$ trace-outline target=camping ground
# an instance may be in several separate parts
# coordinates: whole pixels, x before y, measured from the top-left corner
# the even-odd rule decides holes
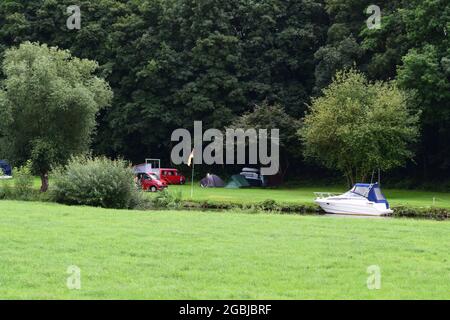
[[[199,183],[195,181],[194,186],[193,198],[190,197],[191,193],[191,187],[190,183],[183,185],[170,185],[169,192],[181,193],[183,200],[206,201],[212,201],[220,203],[254,204],[269,199],[282,203],[290,203],[312,205],[314,197],[314,192],[330,192],[341,193],[347,190],[343,187],[321,185],[313,186],[297,186],[273,188],[249,188],[237,189],[215,188],[204,188],[200,187]],[[417,190],[395,189],[383,188],[383,192],[393,207],[406,206],[416,208],[439,208],[450,209],[450,193],[444,192]],[[40,185],[40,178],[34,177],[34,186],[37,190]],[[13,183],[12,179],[1,183]]]

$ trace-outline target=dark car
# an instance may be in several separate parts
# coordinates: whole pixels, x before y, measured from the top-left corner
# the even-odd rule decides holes
[[[12,169],[8,162],[4,160],[0,160],[0,176],[4,176],[2,175],[8,176],[12,176]]]

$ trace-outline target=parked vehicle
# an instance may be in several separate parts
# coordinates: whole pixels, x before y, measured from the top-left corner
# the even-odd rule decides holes
[[[181,175],[178,171],[177,169],[163,168],[159,169],[157,169],[155,173],[159,176],[161,180],[166,182],[168,184],[178,184],[180,185],[185,184],[186,180],[185,176]]]
[[[242,176],[247,180],[250,185],[251,186],[256,187],[260,187],[265,185],[264,180],[264,176],[260,175],[260,171],[259,169],[249,168],[243,168],[241,173],[239,174]]]
[[[390,208],[389,204],[382,192],[378,183],[372,184],[356,183],[352,189],[345,193],[340,195],[335,195],[330,193],[316,192],[316,197],[315,201],[326,213],[341,214],[366,215],[373,215],[378,216],[391,214],[393,212]]]
[[[177,169],[169,168],[161,168],[160,165],[161,162],[160,159],[146,159],[146,163],[139,164],[134,166],[133,169],[135,173],[153,173],[157,175],[160,180],[165,182],[168,184],[184,184],[186,181],[186,177],[180,174]]]
[[[156,174],[152,173],[137,173],[136,176],[137,182],[140,187],[145,191],[149,191],[154,192],[161,191],[166,188],[168,187],[166,182],[165,181],[161,181]]]
[[[8,162],[4,160],[0,160],[0,179],[11,179],[12,177],[12,169]]]

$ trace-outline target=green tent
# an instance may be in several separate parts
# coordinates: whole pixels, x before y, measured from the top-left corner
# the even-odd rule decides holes
[[[231,177],[231,181],[224,187],[227,188],[233,188],[233,189],[245,187],[250,187],[250,185],[246,179],[241,175],[234,175]]]

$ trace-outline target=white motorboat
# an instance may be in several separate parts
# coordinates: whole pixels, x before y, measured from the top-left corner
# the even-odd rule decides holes
[[[338,195],[330,193],[316,192],[316,197],[315,201],[326,213],[341,214],[366,215],[380,216],[390,214],[393,212],[390,208],[389,204],[382,192],[378,183],[370,184],[356,183],[352,189],[345,193]]]

